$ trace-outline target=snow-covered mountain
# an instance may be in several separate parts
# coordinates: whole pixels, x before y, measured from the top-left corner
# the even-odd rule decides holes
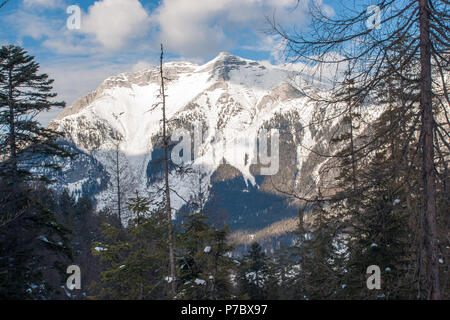
[[[185,62],[169,62],[164,65],[165,75],[168,79],[166,89],[166,103],[170,134],[180,133],[182,129],[190,133],[193,147],[191,161],[185,164],[192,168],[191,174],[180,176],[173,169],[170,182],[173,189],[172,198],[173,205],[177,210],[184,205],[186,200],[196,197],[200,191],[204,192],[208,201],[205,206],[211,211],[224,212],[222,219],[231,225],[233,229],[247,228],[256,229],[295,215],[297,210],[285,197],[275,191],[274,185],[292,187],[310,192],[319,178],[317,172],[320,164],[310,150],[318,145],[329,133],[332,128],[316,126],[311,119],[319,110],[293,84],[295,79],[312,80],[312,71],[298,64],[272,65],[268,62],[251,61],[222,52],[214,60],[202,65]],[[147,192],[154,191],[158,185],[158,158],[161,154],[161,119],[159,66],[137,72],[123,73],[105,80],[98,89],[77,101],[49,125],[65,133],[66,139],[80,154],[75,163],[66,161],[63,172],[58,175],[57,187],[66,187],[77,195],[86,191],[95,197],[99,208],[107,206],[115,164],[111,161],[115,156],[117,137],[120,137],[119,153],[121,163],[126,169],[132,188]],[[276,139],[279,134],[279,150],[270,146]],[[314,85],[319,86],[327,83],[316,81]],[[266,142],[269,151],[262,149]]]

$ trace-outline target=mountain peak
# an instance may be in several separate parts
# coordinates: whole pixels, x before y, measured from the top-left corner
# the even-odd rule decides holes
[[[234,194],[242,195],[243,189],[257,192],[260,186],[266,193],[270,187],[263,176],[267,170],[280,170],[280,178],[294,173],[287,183],[292,184],[297,183],[304,163],[310,164],[308,149],[322,136],[308,127],[314,106],[307,105],[305,98],[288,83],[293,71],[237,56],[222,51],[216,58],[202,65],[181,61],[168,62],[164,74],[173,81],[167,82],[166,112],[168,120],[172,123],[169,134],[186,131],[198,138],[198,153],[186,163],[201,175],[190,175],[182,178],[174,172],[169,173],[175,178],[174,189],[178,197],[174,197],[172,206],[177,210],[185,206],[184,199],[195,198],[197,190],[205,190],[205,198],[215,206],[214,191],[231,188]],[[106,79],[98,89],[77,101],[52,123],[52,128],[63,133],[67,141],[85,155],[75,167],[61,165],[65,171],[58,178],[58,185],[65,186],[75,194],[81,194],[87,190],[95,199],[99,209],[109,206],[115,167],[112,159],[117,156],[117,137],[120,137],[119,156],[122,164],[130,178],[130,188],[146,193],[158,189],[157,176],[160,170],[158,157],[161,153],[161,109],[150,107],[160,104],[159,90],[160,86],[159,70],[156,66],[142,71],[122,73]],[[283,130],[296,135],[282,135],[280,154],[270,152],[270,167],[257,162],[261,146],[258,142],[260,130],[270,128]],[[235,228],[241,227],[239,220],[250,212],[245,208],[234,211],[230,220]],[[273,208],[265,222],[272,223],[284,210]],[[304,154],[294,147],[292,141],[302,143]],[[293,171],[281,171],[293,167]],[[268,199],[265,193],[260,198]],[[297,157],[304,160],[296,162]]]
[[[240,57],[231,54],[226,52],[221,52],[218,56],[207,64],[211,68],[211,72],[213,76],[215,76],[219,79],[225,80],[226,81],[231,79],[229,73],[233,70],[238,70],[242,66],[248,64],[245,60]]]
[[[218,58],[222,57],[233,56],[233,55],[227,52],[220,52],[217,57]]]
[[[238,56],[231,54],[227,52],[220,52],[214,59],[209,62],[218,63],[233,63],[237,61],[242,61],[246,60]]]

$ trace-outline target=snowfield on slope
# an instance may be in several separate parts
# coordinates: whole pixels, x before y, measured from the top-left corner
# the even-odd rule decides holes
[[[293,79],[314,79],[315,85],[327,86],[327,80],[319,81],[313,77],[313,71],[301,65],[289,64],[274,66],[267,62],[260,62],[243,59],[223,52],[218,57],[203,65],[184,62],[169,62],[164,65],[164,72],[168,80],[166,84],[166,104],[169,126],[177,121],[189,126],[192,133],[195,125],[203,129],[197,157],[189,164],[197,173],[190,177],[171,176],[172,205],[177,210],[200,189],[207,193],[211,182],[211,176],[220,165],[225,162],[236,168],[243,176],[247,184],[257,185],[249,166],[259,161],[256,139],[263,126],[278,116],[294,111],[301,115],[301,124],[306,130],[301,142],[302,148],[296,148],[298,171],[315,143],[315,139],[309,128],[314,108],[302,94],[292,84]],[[110,158],[115,151],[116,137],[120,137],[119,151],[137,189],[147,193],[158,189],[159,183],[148,183],[148,165],[155,147],[153,143],[155,137],[160,134],[162,116],[159,81],[159,66],[132,73],[125,73],[106,79],[96,91],[78,101],[50,124],[65,133],[66,138],[82,150],[97,159],[112,177],[114,168]],[[96,196],[99,209],[106,205],[108,189]],[[81,189],[80,184],[72,184],[71,189]]]

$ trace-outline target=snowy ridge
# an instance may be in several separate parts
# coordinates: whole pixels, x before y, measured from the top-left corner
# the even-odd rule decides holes
[[[289,64],[274,66],[267,62],[260,62],[243,59],[226,53],[222,53],[213,60],[203,65],[184,62],[169,62],[164,65],[164,72],[169,79],[166,90],[167,97],[166,102],[170,133],[181,128],[193,133],[195,126],[202,128],[202,142],[198,149],[198,155],[190,165],[199,173],[190,177],[171,177],[171,184],[175,191],[172,196],[174,209],[179,208],[200,189],[207,191],[211,184],[211,175],[225,162],[238,170],[244,178],[247,185],[256,186],[254,163],[258,163],[258,154],[252,143],[262,128],[287,128],[291,135],[286,143],[301,144],[304,148],[292,148],[297,161],[293,165],[298,174],[309,155],[309,150],[318,140],[317,134],[312,132],[308,125],[314,112],[314,106],[309,104],[301,92],[291,85],[293,78],[312,79],[312,74],[304,74],[308,69],[301,65]],[[159,101],[159,68],[155,67],[132,73],[125,73],[106,79],[96,91],[79,100],[50,124],[64,132],[67,139],[81,150],[95,158],[111,175],[112,165],[108,159],[115,148],[115,136],[121,137],[120,152],[138,189],[149,192],[156,187],[149,182],[147,171],[152,152],[157,148],[154,144],[161,129],[162,112],[160,107],[154,107]],[[105,204],[105,192],[96,195],[100,208]],[[240,139],[248,143],[231,143]],[[281,161],[281,168],[287,164]],[[326,86],[325,80],[320,84]]]

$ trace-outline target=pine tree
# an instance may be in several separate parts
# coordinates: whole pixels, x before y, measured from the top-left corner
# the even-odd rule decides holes
[[[229,226],[224,226],[223,228],[214,230],[214,236],[208,261],[207,269],[210,276],[208,279],[212,281],[209,296],[210,299],[216,299],[220,300],[233,298],[233,286],[230,279],[230,275],[236,272],[236,263],[232,260],[231,255],[233,250],[233,246],[227,242],[230,231]]]
[[[16,46],[3,46],[0,50],[0,187],[4,192],[0,193],[2,232],[0,238],[0,268],[1,296],[5,298],[33,299],[48,298],[53,294],[48,273],[55,269],[64,274],[65,270],[61,264],[72,258],[67,239],[68,231],[57,220],[54,212],[48,209],[53,205],[49,196],[44,199],[43,195],[49,192],[46,187],[39,182],[48,182],[46,175],[49,170],[58,169],[52,161],[44,161],[44,158],[72,156],[57,143],[61,135],[51,129],[42,127],[35,119],[38,114],[51,108],[64,106],[64,102],[54,102],[55,93],[51,93],[53,81],[45,74],[38,74],[39,64],[21,48]],[[41,174],[32,171],[32,169],[39,167]]]
[[[64,107],[66,103],[52,101],[56,94],[51,92],[53,80],[45,74],[38,74],[39,64],[34,61],[34,57],[28,55],[22,48],[15,46],[3,46],[0,50],[0,125],[5,129],[1,131],[0,140],[0,152],[3,158],[0,167],[0,176],[4,177],[11,185],[13,189],[22,181],[39,179],[46,180],[45,175],[31,174],[30,169],[38,164],[43,169],[55,169],[55,165],[49,161],[42,161],[45,156],[57,156],[66,157],[71,154],[57,143],[61,134],[49,128],[43,128],[35,119],[40,112],[47,111],[53,107]]]
[[[298,270],[298,252],[295,241],[294,244],[287,246],[280,243],[280,247],[275,251],[270,266],[272,273],[276,276],[277,284],[273,286],[276,291],[277,292],[268,297],[269,299],[292,300],[302,299],[305,295],[300,293],[300,279],[297,274]],[[291,236],[295,237],[293,232]]]
[[[408,106],[414,98],[404,93],[406,88],[400,77],[395,75],[384,79],[385,87],[377,92],[372,98],[388,107],[386,111],[373,123],[368,126],[365,133],[355,140],[358,147],[369,140],[373,146],[370,157],[360,157],[354,177],[347,174],[351,167],[349,161],[341,160],[340,173],[337,178],[340,189],[339,195],[343,199],[332,204],[332,210],[338,214],[346,227],[341,231],[349,255],[343,280],[345,287],[339,292],[343,298],[373,298],[393,299],[414,297],[411,285],[414,281],[411,276],[414,272],[412,266],[417,265],[413,258],[417,255],[411,246],[416,234],[411,223],[415,219],[413,209],[419,206],[420,193],[417,187],[419,180],[417,161],[414,153],[418,143],[415,139],[414,108]],[[381,290],[368,290],[365,283],[367,266],[376,265],[381,267],[383,283]],[[350,185],[356,180],[356,186]],[[411,205],[414,201],[416,206]]]
[[[183,299],[226,299],[232,297],[232,285],[230,279],[230,274],[235,266],[234,263],[228,254],[232,252],[232,248],[227,242],[229,231],[226,227],[219,230],[209,224],[204,214],[200,212],[186,213],[181,219],[184,220],[179,228],[177,239],[177,258],[180,265],[179,269],[180,279],[179,292],[176,298]]]
[[[20,217],[0,229],[0,299],[44,299],[61,298],[60,286],[64,283],[66,268],[74,260],[69,238],[70,231],[57,220],[55,213],[50,208],[57,205],[52,201],[53,193],[43,185],[38,185],[31,189],[26,189],[28,201]],[[9,188],[8,185],[2,185],[0,189]],[[23,192],[19,185],[18,191]]]
[[[93,294],[90,298],[95,299],[135,299],[139,300],[168,298],[167,282],[163,278],[167,276],[168,269],[166,259],[168,249],[164,238],[166,227],[164,216],[160,211],[150,212],[150,201],[136,192],[135,197],[130,198],[128,202],[128,208],[135,216],[125,229],[108,224],[104,224],[103,240],[94,244],[93,253],[99,257],[106,267],[101,273],[101,280],[93,283],[91,287]]]
[[[257,242],[253,242],[247,254],[242,258],[240,267],[239,268],[238,282],[240,294],[241,297],[247,297],[253,300],[259,300],[266,299],[268,293],[267,290],[267,281],[269,277],[269,268],[267,258],[261,246]]]
[[[339,220],[321,205],[319,203],[310,213],[313,220],[311,230],[305,234],[304,240],[299,249],[301,258],[299,262],[301,277],[304,280],[299,284],[303,289],[303,297],[299,298],[316,299],[334,299],[338,297],[338,293],[342,285],[341,281],[343,273],[344,255],[342,251],[342,240],[340,236],[339,224]]]

